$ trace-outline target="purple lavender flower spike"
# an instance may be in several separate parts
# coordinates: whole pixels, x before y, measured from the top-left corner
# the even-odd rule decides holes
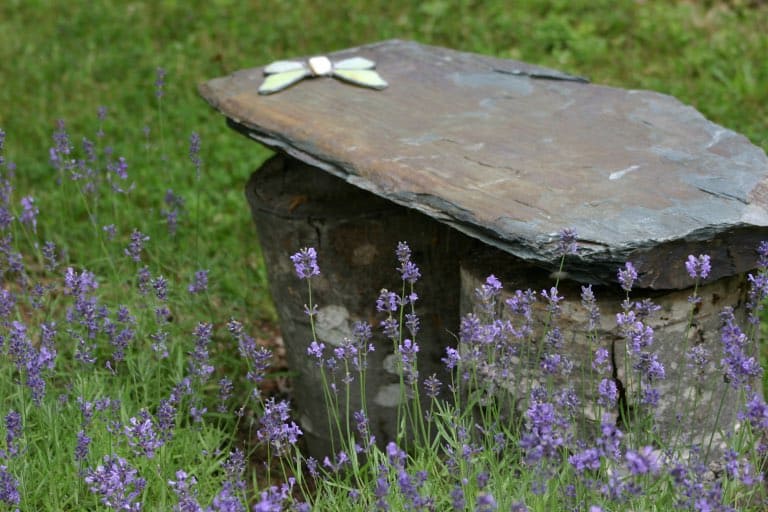
[[[401,360],[403,373],[406,382],[409,388],[409,393],[413,393],[412,387],[418,378],[418,371],[416,367],[417,358],[417,354],[419,351],[419,347],[417,343],[409,339],[405,339],[402,344],[398,346],[398,350]]]
[[[412,284],[414,284],[421,277],[419,269],[411,260],[411,252],[410,248],[406,242],[398,242],[397,248],[395,252],[400,265],[397,269],[401,274],[403,280]]]
[[[632,303],[632,307],[638,320],[644,320],[649,317],[654,313],[660,310],[662,307],[656,304],[649,298],[645,298],[641,301],[636,301]]]
[[[201,141],[199,134],[197,132],[193,132],[190,136],[189,143],[189,153],[190,159],[197,170],[198,176],[199,177],[200,168],[202,164],[200,157]]]
[[[440,393],[440,390],[442,386],[442,382],[436,377],[436,374],[432,374],[429,378],[425,379],[424,384],[424,389],[425,387],[427,397],[431,399],[436,399]]]
[[[382,321],[380,324],[382,327],[382,331],[385,336],[390,339],[394,340],[398,340],[400,338],[399,321],[395,318],[391,317]]]
[[[14,294],[10,291],[4,288],[0,289],[0,319],[6,321],[10,319],[15,309],[16,303],[16,298]],[[0,336],[0,349],[3,345],[3,340]]]
[[[77,442],[74,453],[76,462],[82,462],[86,460],[89,454],[91,439],[84,430],[80,430],[77,434]]]
[[[320,275],[320,271],[317,262],[317,254],[314,248],[304,248],[291,256],[291,261],[293,262],[297,276],[301,279],[308,279],[313,276]]]
[[[205,415],[208,410],[206,407],[199,407],[194,405],[190,407],[190,416],[193,420],[194,423],[202,423]]]
[[[11,323],[7,339],[8,345],[8,355],[15,365],[18,371],[23,371],[28,363],[30,363],[33,356],[33,348],[27,336],[27,327],[21,322],[14,320]]]
[[[90,491],[100,496],[100,500],[102,504],[114,510],[129,511],[133,512],[142,510],[142,503],[136,500],[141,494],[146,484],[146,480],[138,476],[138,471],[129,465],[125,459],[114,455],[106,455],[102,463],[94,469],[87,469],[84,479]]]
[[[758,481],[762,481],[762,475],[756,475],[751,463],[746,458],[741,456],[739,453],[732,449],[727,449],[724,455],[726,473],[731,480],[739,480],[743,485],[748,486],[754,485]]]
[[[757,326],[760,322],[760,313],[763,309],[763,304],[768,294],[768,273],[761,271],[755,275],[751,274],[748,275],[748,280],[750,284],[748,291],[748,298],[746,306],[749,322]]]
[[[202,293],[207,291],[208,285],[208,270],[198,270],[194,276],[194,281],[188,287],[188,292],[191,294],[195,294]]]
[[[214,371],[214,367],[210,364],[210,359],[208,351],[208,346],[211,340],[213,327],[211,323],[199,322],[193,333],[196,339],[195,347],[193,351],[190,355],[189,366],[190,373],[198,378],[200,383],[205,383]]]
[[[756,357],[747,354],[749,339],[737,324],[731,307],[726,307],[721,314],[723,325],[721,329],[721,336],[722,348],[724,357],[721,361],[721,366],[729,383],[734,389],[747,384],[753,379],[762,375],[762,369]]]
[[[454,348],[450,347],[446,347],[446,357],[441,359],[447,370],[452,370],[457,367],[461,359],[459,352]]]
[[[561,429],[564,424],[563,419],[559,417],[553,404],[536,398],[537,390],[533,390],[530,405],[525,414],[528,423],[528,427],[519,442],[520,447],[526,452],[526,460],[530,463],[535,463],[543,459],[555,456],[565,441],[561,433]]]
[[[165,69],[159,66],[156,70],[156,82],[155,80],[156,94],[157,98],[162,98],[164,94],[164,90],[166,73]]]
[[[141,262],[141,253],[144,247],[144,243],[150,240],[149,236],[143,234],[135,228],[131,235],[131,241],[124,252],[126,256],[130,257],[134,262]]]
[[[552,354],[546,354],[540,363],[540,367],[544,375],[553,375],[560,374],[566,376],[572,371],[573,365],[568,359],[556,353]]]
[[[152,342],[153,342],[151,346],[152,349],[157,355],[160,359],[165,359],[169,357],[168,347],[167,344],[168,332],[162,329],[160,329],[149,335]]]
[[[169,234],[172,236],[176,234],[178,227],[178,219],[184,207],[184,201],[182,197],[175,194],[172,189],[168,189],[164,197],[164,203],[166,207],[161,209],[161,214],[166,218],[166,222]]]
[[[173,436],[176,425],[177,410],[174,404],[178,403],[178,400],[174,400],[173,398],[159,400],[160,402],[156,413],[158,430],[160,439],[165,442],[169,441]]]
[[[551,287],[549,291],[545,290],[541,290],[541,296],[547,300],[547,311],[554,316],[560,315],[561,309],[560,302],[564,301],[564,297],[558,295],[559,291],[556,287]]]
[[[152,279],[151,274],[148,267],[145,266],[137,271],[137,275],[136,280],[138,290],[141,295],[146,295],[149,291]]]
[[[21,199],[21,203],[23,210],[19,219],[21,223],[32,227],[32,231],[36,233],[37,221],[37,217],[39,213],[39,209],[35,204],[35,199],[31,196],[26,196]]]
[[[418,316],[414,313],[405,313],[405,324],[407,328],[410,333],[412,338],[415,338],[418,333],[420,329],[420,320]]]
[[[246,508],[242,504],[237,491],[236,486],[231,482],[227,481],[223,483],[222,488],[214,498],[211,505],[207,510],[214,512],[245,512]]]
[[[254,339],[243,332],[241,324],[235,320],[231,320],[228,325],[230,331],[238,342],[238,346],[239,354],[247,361],[249,369],[246,375],[247,379],[254,384],[259,384],[263,379],[267,369],[270,365],[271,356],[271,352],[267,349],[258,345]],[[256,387],[254,393],[259,389]]]
[[[162,275],[158,275],[157,277],[151,280],[151,284],[155,292],[157,299],[163,302],[167,300],[167,292],[168,282],[166,278]],[[168,315],[158,314],[158,319],[163,316],[167,316]]]
[[[457,511],[464,511],[466,506],[466,502],[464,493],[463,489],[461,485],[455,485],[450,494],[452,506],[452,510]]]
[[[605,378],[601,380],[598,386],[598,391],[599,395],[598,400],[598,405],[605,407],[611,408],[615,406],[618,399],[618,391],[617,386],[614,380]]]
[[[758,254],[758,260],[757,265],[759,270],[764,270],[768,269],[768,241],[761,241],[758,246],[756,251]]]
[[[389,505],[386,499],[389,494],[390,486],[387,476],[387,465],[382,465],[379,469],[380,473],[376,480],[376,486],[375,484],[374,494],[376,498],[376,512],[388,512],[390,509]]]
[[[485,493],[480,493],[477,498],[475,511],[480,512],[492,512],[497,510],[498,506],[495,500],[491,494]]]
[[[653,343],[654,331],[650,326],[644,324],[638,320],[633,310],[626,313],[617,313],[616,318],[621,334],[628,340],[631,351],[635,355],[639,355],[643,350],[647,348]]]
[[[219,402],[216,409],[218,413],[226,413],[228,410],[227,403],[230,399],[232,395],[234,388],[233,382],[226,376],[218,381],[219,387]]]
[[[323,357],[323,353],[325,348],[325,344],[314,341],[313,340],[307,349],[307,354],[316,359],[318,363],[322,361]]]
[[[703,280],[707,278],[711,270],[711,260],[709,255],[700,255],[697,257],[689,255],[685,264],[686,271],[691,278],[695,280],[699,279]]]
[[[204,510],[199,504],[196,498],[198,492],[194,488],[197,483],[196,477],[187,475],[186,471],[180,470],[175,473],[176,480],[169,480],[168,483],[178,498],[178,504],[173,508],[174,512],[204,512]]]
[[[563,228],[558,234],[558,252],[561,256],[577,254],[578,248],[576,241],[577,239],[577,233],[575,229],[571,228]]]
[[[589,448],[569,456],[568,461],[577,473],[580,474],[587,470],[591,470],[594,471],[599,469],[601,464],[599,449],[593,448]]]
[[[581,304],[589,312],[588,325],[588,330],[591,331],[600,326],[600,313],[591,285],[581,287]]]
[[[275,455],[280,456],[286,454],[291,446],[295,445],[298,439],[303,433],[299,427],[292,421],[289,422],[289,408],[288,403],[284,401],[276,402],[274,398],[270,398],[264,405],[264,412],[260,421],[261,425],[257,432],[257,436],[260,441],[267,442],[275,451]]]
[[[398,269],[400,272],[403,280],[411,284],[416,283],[421,276],[419,269],[413,262],[409,261],[405,263]]]
[[[619,270],[617,274],[618,278],[621,288],[628,292],[631,291],[632,287],[638,276],[637,272],[631,262],[626,262],[624,268]]]
[[[46,270],[50,272],[54,272],[58,267],[58,263],[56,255],[56,246],[54,242],[50,241],[46,241],[41,250],[42,254],[45,261],[45,266]]]
[[[637,451],[628,450],[625,456],[627,467],[633,475],[653,474],[654,475],[659,473],[661,466],[658,455],[654,453],[654,450],[652,446],[646,446]]]
[[[596,441],[596,443],[601,455],[614,460],[619,460],[621,455],[621,451],[620,447],[621,441],[624,436],[620,429],[616,427],[615,422],[604,422],[601,426],[601,435]]]
[[[745,405],[745,410],[739,414],[739,419],[744,420],[744,419],[748,420],[754,429],[768,430],[768,406],[761,396],[756,393],[752,393]]]
[[[20,504],[20,494],[18,491],[18,481],[8,472],[8,468],[4,465],[0,465],[0,503],[4,503],[11,506]]]
[[[492,274],[486,278],[486,282],[474,290],[474,295],[476,306],[478,310],[478,314],[484,317],[492,318],[495,314],[496,304],[496,299],[500,294],[503,287],[502,282]]]
[[[0,450],[3,459],[17,456],[20,452],[19,447],[19,443],[22,431],[21,416],[18,412],[12,410],[5,416],[6,438],[6,450],[4,451]]]
[[[610,353],[608,349],[604,347],[599,347],[595,352],[595,356],[592,363],[592,369],[600,373],[608,373],[611,369]]]
[[[111,241],[115,238],[116,234],[116,227],[113,223],[108,225],[103,225],[102,229],[105,234],[107,241]]]
[[[398,307],[398,296],[393,292],[391,292],[386,289],[382,289],[378,298],[376,302],[376,310],[379,312],[393,312],[397,311]]]
[[[156,450],[163,446],[164,442],[162,438],[157,434],[152,416],[146,410],[142,410],[139,417],[130,417],[128,424],[124,428],[124,435],[126,436],[128,444],[133,449],[135,454],[141,456],[146,456],[149,460],[153,458]]]
[[[536,295],[533,290],[529,289],[525,291],[516,290],[514,296],[509,299],[505,302],[512,312],[526,318],[532,314],[531,307],[536,301]]]
[[[68,134],[63,120],[57,120],[57,128],[53,135],[54,145],[49,151],[51,165],[60,172],[68,171],[74,168],[75,162],[71,157],[73,147]]]
[[[397,469],[404,469],[407,456],[403,450],[399,448],[395,442],[389,442],[387,445],[385,450],[390,464]]]
[[[113,172],[116,176],[122,180],[128,179],[128,164],[125,158],[121,156],[120,158],[119,156],[117,162],[113,162],[108,165],[108,169]]]
[[[411,256],[411,251],[409,246],[406,242],[398,242],[397,247],[395,252],[397,257],[398,261],[402,264],[410,260]]]
[[[233,483],[237,487],[241,488],[245,485],[241,478],[245,472],[247,465],[243,451],[238,448],[236,448],[230,452],[228,457],[222,464],[227,480]]]

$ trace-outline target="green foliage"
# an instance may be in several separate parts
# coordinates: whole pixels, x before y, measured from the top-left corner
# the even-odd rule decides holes
[[[590,77],[596,83],[663,91],[693,105],[715,121],[745,134],[754,142],[768,149],[768,58],[768,4],[743,2],[674,2],[527,0],[513,2],[430,1],[418,4],[403,1],[289,2],[265,1],[160,2],[8,0],[0,3],[0,124],[7,135],[3,156],[16,164],[13,204],[32,193],[41,212],[37,234],[16,226],[13,237],[34,281],[53,286],[42,311],[19,305],[14,318],[30,325],[62,317],[71,303],[61,285],[62,274],[45,272],[39,246],[48,239],[61,248],[62,267],[87,268],[99,277],[98,298],[111,309],[125,302],[137,317],[141,340],[114,372],[102,366],[108,354],[102,345],[98,368],[87,367],[74,359],[75,346],[62,347],[44,402],[38,407],[31,404],[20,373],[5,361],[0,368],[3,415],[13,408],[22,414],[24,458],[7,464],[19,483],[25,510],[95,510],[98,499],[87,491],[74,460],[75,437],[83,419],[75,398],[121,397],[121,405],[112,418],[124,424],[146,407],[153,412],[187,371],[187,354],[195,348],[191,330],[198,320],[217,322],[211,349],[217,357],[217,371],[241,377],[247,370],[223,329],[227,318],[275,321],[260,253],[242,190],[249,175],[269,153],[226,128],[222,118],[198,97],[195,86],[205,80],[281,58],[323,53],[388,38],[401,38],[531,62]],[[251,436],[255,417],[209,414],[205,423],[193,424],[186,403],[173,440],[158,450],[157,459],[141,462],[140,472],[155,481],[145,490],[146,510],[170,510],[176,499],[166,484],[180,467],[196,473],[201,501],[207,503],[219,490],[222,463],[241,429]],[[62,179],[47,160],[57,119],[64,119],[79,159],[83,136],[98,143],[98,167],[108,164],[107,146],[128,161],[130,180],[137,186],[122,197],[109,195],[110,183],[101,182],[99,194],[86,194],[77,183]],[[164,275],[171,284],[170,358],[158,361],[148,336],[159,326],[152,310],[157,304],[135,293],[137,267],[123,255],[133,228],[150,236],[145,259],[153,276]],[[530,486],[532,476],[506,470],[518,461],[501,458],[486,448],[473,462],[489,471],[494,485],[509,491],[501,503],[508,509]],[[92,467],[116,447],[128,458],[131,450],[106,428],[92,429],[91,453],[83,465]],[[319,489],[318,510],[349,509],[346,491],[352,481],[325,481]],[[171,189],[185,201],[176,235],[169,233],[163,215],[165,190]],[[192,297],[185,291],[196,269],[210,270],[209,293]],[[408,465],[438,475],[448,472],[439,459],[422,451]],[[449,410],[437,414],[441,439],[460,448]],[[188,156],[191,132],[200,133],[202,166],[200,177]],[[167,71],[163,98],[156,97],[154,85],[158,66]],[[216,391],[211,384],[197,391],[213,412]],[[103,139],[98,136],[97,106],[108,107]],[[544,510],[550,497],[526,497],[532,510]],[[375,480],[354,483],[373,502]],[[427,489],[446,498],[438,508],[447,508],[450,489]],[[117,236],[110,241],[101,228],[115,223]],[[476,497],[479,489],[471,482],[468,497]],[[378,451],[369,468],[386,457]]]
[[[194,86],[202,81],[281,58],[320,53],[394,37],[529,61],[590,77],[594,82],[633,88],[648,88],[672,94],[697,107],[716,122],[741,132],[763,147],[768,147],[768,131],[764,123],[768,101],[768,37],[765,30],[768,5],[750,6],[742,2],[676,3],[621,1],[480,2],[435,0],[417,6],[403,1],[291,2],[67,2],[11,0],[0,5],[0,123],[7,133],[6,156],[19,165],[19,178],[46,193],[51,169],[43,163],[56,119],[64,119],[73,133],[91,136],[98,104],[111,109],[107,129],[117,154],[131,155],[129,163],[140,186],[135,196],[137,211],[126,211],[126,217],[159,209],[163,191],[171,187],[191,204],[194,173],[184,160],[189,132],[199,131],[203,142],[204,182],[198,214],[205,227],[201,251],[211,258],[225,293],[222,308],[274,319],[264,288],[265,278],[241,189],[249,174],[268,155],[265,150],[225,128],[221,117],[199,99]],[[161,110],[152,86],[157,66],[168,72]],[[151,127],[154,151],[145,151],[144,126]],[[258,284],[255,292],[243,290],[242,281]]]

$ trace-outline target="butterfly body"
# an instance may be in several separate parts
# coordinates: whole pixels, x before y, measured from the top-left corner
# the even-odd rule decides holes
[[[380,90],[388,85],[375,70],[375,62],[361,57],[354,57],[334,63],[324,56],[310,57],[307,62],[295,61],[276,61],[264,68],[265,79],[258,90],[259,94],[267,95],[283,90],[308,77],[334,77],[346,82],[361,86]]]

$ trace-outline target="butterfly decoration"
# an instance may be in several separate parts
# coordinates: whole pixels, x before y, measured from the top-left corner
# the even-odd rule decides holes
[[[357,85],[380,90],[389,86],[374,69],[376,63],[362,57],[355,57],[334,62],[324,56],[310,57],[306,62],[294,61],[276,61],[264,68],[265,79],[259,88],[257,93],[265,95],[281,91],[307,77],[333,77]]]

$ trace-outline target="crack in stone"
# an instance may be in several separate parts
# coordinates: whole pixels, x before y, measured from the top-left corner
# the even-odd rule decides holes
[[[516,76],[523,76],[535,79],[539,79],[561,81],[568,81],[580,83],[589,83],[589,80],[584,77],[570,75],[554,71],[527,71],[519,69],[503,69],[494,67],[493,71],[498,73]]]
[[[484,167],[496,169],[502,169],[507,170],[513,172],[515,177],[520,177],[521,173],[520,169],[508,166],[499,166],[495,165],[472,158],[464,154],[463,158],[468,161]]]
[[[624,431],[625,428],[625,422],[631,420],[632,412],[631,408],[628,404],[628,400],[625,387],[618,375],[618,365],[616,359],[616,343],[624,341],[619,339],[614,339],[611,343],[610,351],[612,370],[611,368],[612,379],[616,385],[618,394],[617,405],[618,414],[616,420],[616,426]]]

